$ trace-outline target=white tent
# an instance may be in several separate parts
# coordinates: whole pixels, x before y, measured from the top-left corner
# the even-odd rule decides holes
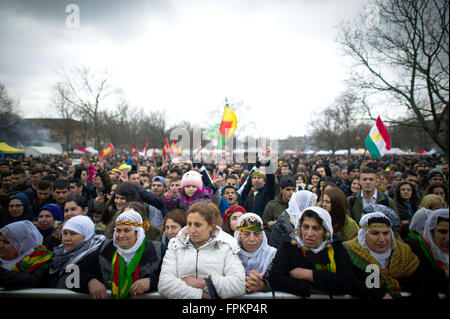
[[[331,154],[331,151],[321,150],[317,152],[316,155],[327,155]]]
[[[90,154],[94,155],[98,154],[98,150],[94,149],[94,148],[89,146],[89,147],[84,148],[91,153]]]
[[[363,155],[365,153],[365,149],[363,148],[361,148],[357,150],[352,153],[352,154],[359,155]]]
[[[346,155],[348,154],[348,150],[347,150],[339,149],[341,150],[338,150],[333,154],[338,155]]]
[[[45,155],[62,155],[61,151],[53,147],[47,146],[30,146],[25,149],[25,156],[29,156],[38,157]]]
[[[392,148],[389,150],[384,154],[388,154],[401,155],[408,154],[408,153],[398,148]]]

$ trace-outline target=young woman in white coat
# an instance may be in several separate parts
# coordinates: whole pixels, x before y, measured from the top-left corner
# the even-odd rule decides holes
[[[244,295],[246,291],[245,276],[245,271],[237,254],[240,249],[235,239],[215,224],[216,218],[215,213],[209,204],[200,202],[191,206],[187,213],[187,225],[178,233],[176,237],[170,240],[163,262],[159,279],[158,290],[160,294],[168,298],[179,299],[224,298],[231,298]]]

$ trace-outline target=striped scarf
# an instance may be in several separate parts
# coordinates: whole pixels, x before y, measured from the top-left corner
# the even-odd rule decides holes
[[[38,268],[43,267],[49,267],[49,262],[53,255],[53,252],[49,250],[43,245],[38,245],[31,254],[25,257],[14,265],[11,270],[18,272],[30,272]]]
[[[439,270],[445,271],[445,264],[434,257],[430,244],[427,241],[423,236],[419,236],[415,238],[417,238],[421,248],[425,255],[428,260],[429,260],[433,267],[436,271],[441,271]]]
[[[356,237],[360,228],[356,222],[353,219],[346,215],[344,228],[342,232],[343,241],[347,241],[352,239]]]
[[[113,256],[112,262],[111,273],[111,295],[112,299],[125,299],[130,297],[130,288],[133,283],[134,282],[139,279],[139,264],[145,248],[146,239],[144,238],[143,242],[137,250],[135,255],[127,266],[125,262],[123,257],[120,256],[116,250]]]
[[[391,255],[388,268],[382,269],[376,259],[370,254],[369,250],[363,247],[359,243],[358,238],[343,243],[344,247],[346,248],[354,266],[364,271],[368,265],[375,264],[379,266],[381,278],[380,279],[381,285],[389,294],[395,298],[400,296],[401,287],[397,279],[410,277],[416,270],[419,265],[419,260],[408,245],[402,242],[398,241],[394,247]]]
[[[332,247],[331,243],[327,243],[327,248],[328,256],[330,261],[327,265],[321,264],[313,264],[316,270],[323,271],[331,272],[332,273],[336,273],[336,265],[334,257],[334,250]],[[303,245],[300,249],[304,257],[305,256],[308,250],[308,248],[304,246]]]

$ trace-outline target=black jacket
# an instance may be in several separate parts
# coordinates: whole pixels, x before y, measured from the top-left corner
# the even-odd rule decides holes
[[[290,235],[294,229],[294,225],[290,221],[290,217],[286,210],[279,216],[277,223],[273,227],[270,234],[269,241],[269,245],[278,249],[281,247],[282,243],[290,240]]]
[[[262,217],[266,206],[269,202],[275,198],[275,174],[266,174],[265,186],[258,191],[256,195],[251,191],[252,183],[251,184],[250,174],[248,181],[243,190],[239,202],[239,204],[245,208],[248,212],[252,212],[257,214]]]
[[[301,296],[310,296],[312,289],[326,292],[332,295],[338,295],[353,294],[353,276],[352,263],[346,249],[342,246],[342,242],[336,235],[332,244],[334,251],[334,257],[336,264],[336,273],[329,272],[315,269],[314,264],[327,264],[330,262],[326,248],[316,254],[309,250],[305,257],[297,245],[289,242],[284,242],[278,250],[273,262],[272,268],[269,272],[269,281],[274,291],[281,291]],[[289,275],[290,270],[298,267],[309,269],[313,270],[313,283],[308,281],[294,278]]]
[[[48,267],[40,267],[30,272],[19,272],[3,269],[5,268],[0,267],[0,287],[11,290],[30,288],[48,288],[49,276]]]
[[[433,266],[426,256],[424,251],[422,247],[419,242],[419,238],[409,238],[404,241],[411,247],[414,254],[418,257],[423,268],[426,279],[425,280],[430,283],[430,289],[428,292],[429,297],[434,298],[438,298],[439,293],[444,293],[448,299],[449,291],[449,281],[450,280],[446,279],[444,271],[441,270],[437,271]]]

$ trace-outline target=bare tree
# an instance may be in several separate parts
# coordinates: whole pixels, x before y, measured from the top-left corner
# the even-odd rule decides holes
[[[334,153],[338,149],[340,141],[339,138],[343,131],[343,127],[340,119],[341,115],[338,107],[334,104],[322,110],[324,111],[319,113],[313,121],[312,131],[312,135],[317,145],[318,146],[323,149],[330,150]]]
[[[87,124],[85,128],[90,129],[94,138],[95,147],[99,149],[101,136],[100,129],[101,115],[101,110],[112,103],[108,104],[108,98],[121,91],[112,84],[111,73],[106,70],[93,70],[88,67],[83,66],[70,71],[60,68],[59,73],[61,78],[57,86],[58,90],[63,93],[61,96],[68,106],[72,107],[76,116]]]
[[[21,116],[19,114],[19,103],[10,98],[6,89],[4,85],[0,82],[0,140],[12,143],[22,140],[23,142],[23,137],[21,133],[20,127],[22,120]]]
[[[64,85],[58,82],[54,85],[53,90],[53,95],[51,99],[50,106],[52,109],[56,109],[56,115],[63,121],[57,122],[55,129],[60,132],[64,136],[66,149],[69,150],[73,148],[73,140],[74,134],[77,128],[75,120],[74,121],[76,111],[73,105],[69,104],[66,99],[66,90],[64,89]]]
[[[337,120],[340,122],[341,126],[342,137],[340,139],[347,150],[350,155],[350,149],[355,145],[354,141],[355,137],[353,132],[356,124],[356,114],[358,109],[356,104],[358,100],[357,94],[348,90],[340,95],[335,101],[336,113],[338,117]]]
[[[355,21],[341,26],[339,41],[346,55],[351,57],[355,63],[352,69],[350,82],[357,88],[363,91],[365,95],[379,98],[380,96],[389,97],[386,101],[383,122],[401,125],[417,125],[448,155],[449,150],[448,131],[449,95],[449,1],[442,0],[370,0],[369,9]],[[370,117],[374,119],[372,105],[366,101],[367,110]]]

